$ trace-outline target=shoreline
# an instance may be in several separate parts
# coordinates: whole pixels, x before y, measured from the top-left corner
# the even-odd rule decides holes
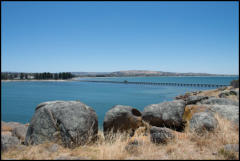
[[[70,79],[66,80],[1,80],[1,82],[63,82],[74,81],[74,79]]]
[[[77,81],[83,79],[96,79],[100,78],[98,79],[107,78],[127,78],[142,77],[146,77],[144,78],[151,77],[240,77],[238,76],[121,76],[105,77],[98,77],[80,76],[81,77],[76,77],[71,79],[59,80],[52,79],[44,80],[28,79],[30,80],[1,80],[1,82],[62,82]]]

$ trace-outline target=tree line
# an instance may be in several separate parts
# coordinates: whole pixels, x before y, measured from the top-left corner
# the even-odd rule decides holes
[[[68,72],[52,73],[47,72],[39,73],[14,73],[6,72],[2,72],[1,75],[1,79],[4,80],[18,79],[22,80],[27,79],[35,79],[39,80],[54,79],[56,80],[61,79],[70,79],[74,77],[74,75],[72,73]]]
[[[70,79],[74,77],[74,75],[69,72],[55,73],[43,72],[45,73],[34,73],[34,78],[37,79]]]

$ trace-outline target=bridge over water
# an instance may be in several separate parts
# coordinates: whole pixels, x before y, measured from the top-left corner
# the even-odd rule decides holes
[[[124,80],[126,81],[113,81],[97,80],[79,80],[77,81],[86,82],[103,83],[113,83],[130,84],[147,85],[164,86],[183,86],[200,87],[210,87],[217,88],[227,86],[229,85],[212,84],[195,84],[189,83],[191,84],[187,83],[172,83],[162,82],[158,83],[154,82],[135,82],[129,81],[131,82]]]

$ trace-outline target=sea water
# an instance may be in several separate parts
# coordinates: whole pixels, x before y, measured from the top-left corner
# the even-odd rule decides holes
[[[40,81],[34,82],[28,81],[30,82],[1,82],[1,116],[2,120],[7,122],[12,121],[24,123],[30,122],[36,106],[41,103],[46,101],[63,100],[78,100],[93,108],[97,113],[99,124],[99,128],[102,128],[104,117],[108,110],[115,105],[129,105],[143,111],[144,107],[150,104],[155,104],[172,100],[177,96],[185,93],[186,92],[202,90],[213,89],[208,87],[198,87],[176,86],[158,86],[148,85],[126,84],[104,83],[83,82],[77,81],[55,82],[42,82]],[[213,84],[218,84],[229,85],[231,81],[239,77],[191,77],[127,77],[93,78],[82,78],[80,79],[104,80],[125,81],[123,80],[131,81],[179,83],[190,83]]]

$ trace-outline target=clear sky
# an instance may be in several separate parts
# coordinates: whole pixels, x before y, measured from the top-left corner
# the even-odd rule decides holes
[[[89,2],[1,2],[1,63],[2,71],[33,72],[77,72],[81,71],[90,72],[109,72],[123,70],[149,70],[175,72],[197,72],[223,74],[238,74],[239,60],[239,2],[231,2],[123,2]]]

